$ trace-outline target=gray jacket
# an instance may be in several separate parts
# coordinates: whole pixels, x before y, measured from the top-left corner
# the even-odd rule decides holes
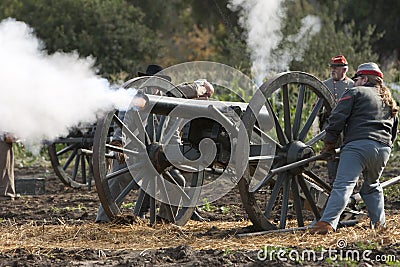
[[[336,102],[339,99],[346,90],[352,88],[354,85],[354,81],[351,79],[347,77],[346,76],[343,80],[335,81],[331,78],[328,79],[323,82],[328,88],[334,96]]]
[[[391,146],[396,138],[398,122],[398,117],[392,117],[390,108],[386,106],[379,95],[376,87],[368,86],[358,86],[345,91],[341,98],[328,119],[329,124],[325,130],[326,134],[325,141],[331,143],[335,143],[339,137],[340,133],[344,130],[344,144],[355,140],[366,139],[371,139],[385,144]]]

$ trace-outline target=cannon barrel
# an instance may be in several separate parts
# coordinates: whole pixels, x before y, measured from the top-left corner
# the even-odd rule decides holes
[[[241,117],[248,107],[248,103],[240,102],[216,101],[218,100],[188,99],[177,98],[145,94],[147,103],[144,111],[150,112],[160,115],[171,115],[182,118],[191,119],[198,117],[204,117],[215,118],[217,111],[229,117],[233,117],[237,116]],[[258,119],[268,126],[268,130],[273,127],[273,123],[266,107],[264,106],[260,111]]]

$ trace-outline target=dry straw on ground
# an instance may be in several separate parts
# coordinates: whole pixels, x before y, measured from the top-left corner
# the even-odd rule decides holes
[[[264,246],[310,248],[336,248],[338,240],[344,240],[349,244],[354,244],[359,246],[372,244],[375,248],[397,243],[400,238],[400,215],[387,215],[388,229],[376,231],[369,228],[368,220],[364,220],[353,227],[342,228],[332,234],[324,236],[318,235],[311,235],[306,231],[299,231],[287,233],[273,233],[239,238],[236,234],[251,225],[250,221],[230,222],[195,222],[191,221],[183,227],[172,225],[157,225],[151,228],[145,223],[136,223],[128,225],[102,224],[89,223],[82,225],[47,225],[37,226],[28,224],[20,226],[12,225],[3,225],[0,231],[1,242],[0,247],[0,252],[6,252],[18,248],[23,248],[33,253],[38,249],[50,250],[56,248],[83,249],[114,250],[125,249],[141,251],[171,247],[182,245],[187,245],[197,250],[203,249],[258,250]]]

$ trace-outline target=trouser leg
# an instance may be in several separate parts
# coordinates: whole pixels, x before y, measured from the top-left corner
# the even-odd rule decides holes
[[[16,194],[15,195],[14,172],[14,155],[12,145],[0,140],[0,196],[4,196],[14,198]]]
[[[336,177],[337,173],[337,169],[339,164],[339,160],[335,158],[336,159],[331,160],[327,160],[327,166],[328,172],[329,184],[332,186]]]
[[[351,142],[344,147],[341,152],[339,164],[336,178],[333,185],[333,190],[332,190],[324,211],[322,218],[319,220],[327,222],[336,230],[341,214],[345,208],[352,193],[358,179],[363,169],[364,163],[364,159],[358,150],[358,146]]]
[[[360,190],[360,194],[367,208],[368,214],[370,218],[371,222],[371,227],[374,227],[378,225],[385,226],[385,222],[384,201],[383,189],[380,184],[379,179],[388,160],[390,155],[391,149],[388,147],[377,143],[375,157],[372,157],[367,166],[363,174],[364,176],[364,182]]]

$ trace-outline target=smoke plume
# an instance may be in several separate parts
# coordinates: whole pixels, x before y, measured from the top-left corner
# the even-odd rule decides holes
[[[122,89],[112,89],[108,81],[98,76],[93,68],[94,58],[80,58],[77,52],[69,53],[63,53],[59,52],[49,55],[45,49],[43,42],[36,37],[32,28],[22,22],[10,18],[0,22],[0,130],[13,133],[27,144],[36,144],[44,140],[51,140],[58,137],[67,135],[71,128],[80,124],[89,124],[95,122],[96,118],[115,107],[126,107],[134,92]]]
[[[282,0],[230,0],[228,6],[231,10],[239,12],[239,23],[245,30],[247,44],[251,52],[252,68],[252,73],[257,84],[260,85],[265,78],[270,77],[277,72],[288,71],[290,62],[294,59],[301,59],[304,51],[307,47],[308,38],[319,31],[320,27],[320,22],[318,18],[314,16],[308,16],[302,20],[302,27],[296,35],[288,37],[288,41],[292,41],[300,46],[292,49],[283,48],[283,51],[279,51],[277,56],[273,54],[274,51],[282,41],[284,37],[281,31],[281,26],[282,22],[285,17],[286,9],[281,5],[285,2]]]

